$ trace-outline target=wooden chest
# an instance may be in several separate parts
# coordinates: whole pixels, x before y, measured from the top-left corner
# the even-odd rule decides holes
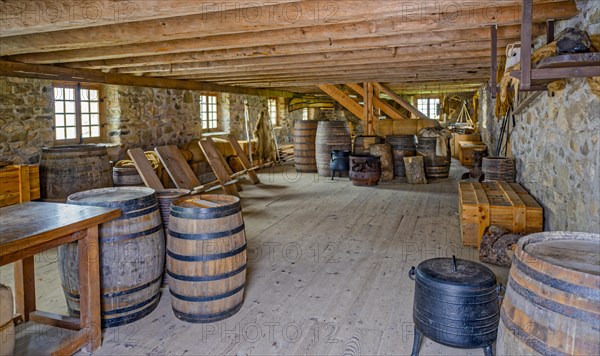
[[[40,190],[39,167],[38,165],[13,165],[0,169],[0,207],[16,204],[40,198]]]
[[[464,246],[479,247],[483,233],[488,226],[494,224],[505,228],[513,232],[533,233],[543,231],[543,208],[527,192],[524,188],[517,183],[507,183],[503,181],[481,183],[465,182],[459,183],[459,211],[461,222],[461,233]]]
[[[486,145],[481,142],[475,141],[460,141],[459,144],[458,158],[463,166],[471,166],[473,158],[473,151],[478,150],[486,150]]]

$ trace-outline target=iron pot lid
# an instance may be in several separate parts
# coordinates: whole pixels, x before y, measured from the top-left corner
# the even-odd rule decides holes
[[[437,283],[466,287],[489,288],[496,286],[496,277],[492,270],[482,264],[466,260],[456,259],[456,270],[454,270],[453,258],[434,258],[421,262],[416,269],[416,274],[417,280],[426,281]]]

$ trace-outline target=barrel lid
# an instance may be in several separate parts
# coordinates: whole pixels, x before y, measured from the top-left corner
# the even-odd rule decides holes
[[[463,286],[488,288],[496,285],[496,276],[489,268],[479,263],[460,259],[456,259],[456,272],[454,268],[453,258],[435,258],[421,262],[417,268],[417,280],[426,279],[438,283]]]
[[[548,263],[572,270],[600,276],[600,234],[569,232],[545,232],[530,235],[524,238],[519,241],[522,249],[530,255],[543,261]]]
[[[238,197],[232,195],[218,194],[202,194],[190,196],[182,197],[174,201],[172,205],[182,208],[205,209],[218,209],[223,207],[227,207],[239,204],[240,200]]]
[[[69,195],[68,202],[72,204],[84,205],[87,204],[101,206],[110,206],[124,202],[143,198],[154,195],[154,189],[143,187],[112,187],[110,188],[102,188],[79,192]]]

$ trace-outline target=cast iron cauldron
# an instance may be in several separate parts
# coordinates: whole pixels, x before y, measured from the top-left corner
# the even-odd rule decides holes
[[[492,344],[496,339],[499,320],[499,314],[498,287],[494,273],[484,265],[469,261],[453,258],[435,258],[424,261],[409,271],[409,277],[416,282],[415,287],[413,313],[413,321],[415,325],[413,350],[411,355],[418,356],[423,336],[447,346],[465,349],[483,348],[486,356],[492,356]]]
[[[346,150],[332,150],[331,154],[330,167],[331,172],[332,176],[332,181],[336,171],[338,172],[338,176],[341,176],[343,173],[347,175],[349,171],[349,161],[350,151]]]

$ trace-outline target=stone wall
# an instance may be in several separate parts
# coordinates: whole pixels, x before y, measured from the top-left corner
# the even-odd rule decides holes
[[[46,80],[36,80],[0,77],[0,161],[8,161],[17,164],[39,162],[42,146],[53,146],[54,138],[53,124],[52,91],[51,82]]]
[[[145,150],[150,150],[157,146],[168,145],[180,145],[201,137],[202,132],[199,114],[199,93],[185,90],[162,89],[111,85],[103,87],[108,141],[119,145],[119,159],[125,158],[127,149],[139,147]]]
[[[559,91],[543,93],[536,99],[521,113],[516,116],[516,125],[511,137],[511,151],[517,162],[518,180],[544,207],[545,230],[558,230],[600,232],[600,98],[592,92],[585,78],[568,79],[565,89]],[[557,23],[557,33],[566,27],[574,26],[586,30],[591,34],[600,34],[600,9],[595,1],[577,1],[581,13],[576,19]],[[500,122],[492,115],[494,104],[485,99],[481,101],[486,101],[487,109],[482,107],[482,113],[487,113],[482,135],[487,144],[494,148],[499,132]]]

